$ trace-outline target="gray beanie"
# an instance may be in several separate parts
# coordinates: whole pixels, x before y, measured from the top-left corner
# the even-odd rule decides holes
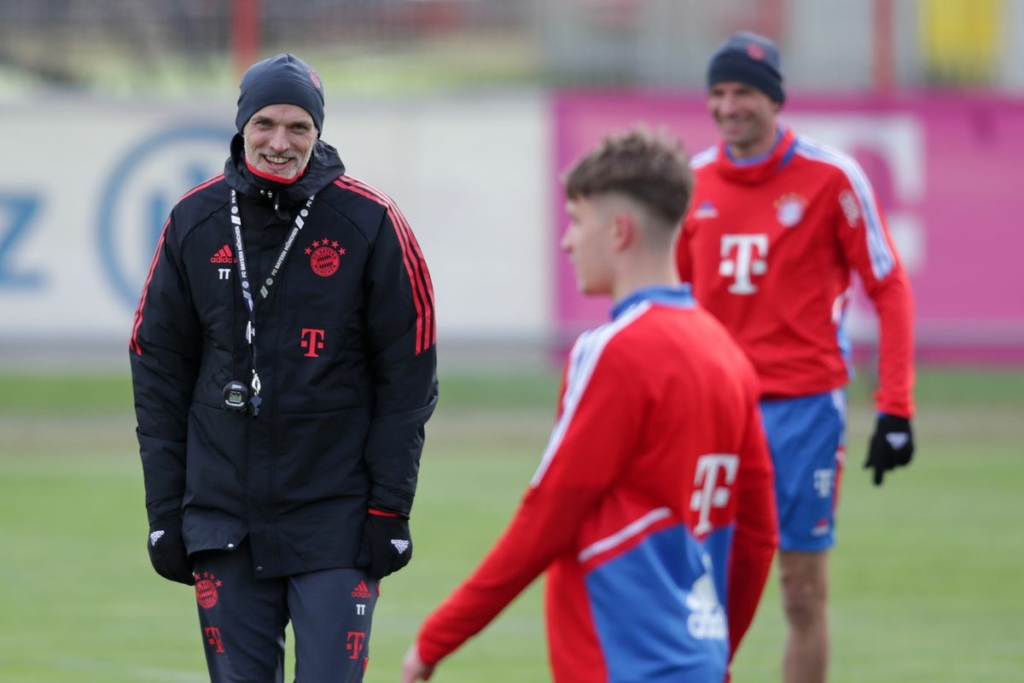
[[[708,66],[707,83],[709,88],[718,83],[733,81],[746,84],[763,92],[773,100],[781,104],[785,101],[780,55],[776,46],[770,39],[748,32],[741,32],[732,36],[719,46],[712,56]]]
[[[240,134],[253,115],[264,107],[275,104],[292,104],[305,109],[311,116],[319,135],[322,131],[324,114],[324,98],[322,82],[316,72],[307,64],[293,54],[286,53],[274,56],[252,65],[245,73],[241,81],[236,120],[236,128]]]

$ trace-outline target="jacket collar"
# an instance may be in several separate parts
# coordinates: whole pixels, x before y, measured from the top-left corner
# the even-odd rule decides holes
[[[616,302],[611,309],[611,317],[616,320],[627,311],[645,302],[681,308],[693,308],[696,304],[689,282],[676,285],[658,285],[642,288],[633,292]]]
[[[792,157],[796,144],[796,136],[789,127],[780,127],[778,137],[773,147],[766,155],[753,159],[735,160],[730,156],[728,146],[724,141],[720,142],[717,158],[716,169],[722,176],[733,182],[751,185],[760,184],[767,181],[788,164]]]
[[[237,133],[231,141],[230,155],[225,164],[225,176],[228,186],[247,197],[269,201],[276,207],[280,205],[290,207],[302,203],[345,173],[345,168],[336,149],[330,145],[320,140],[315,142],[309,163],[297,179],[290,182],[279,182],[252,173],[245,160],[242,136]]]

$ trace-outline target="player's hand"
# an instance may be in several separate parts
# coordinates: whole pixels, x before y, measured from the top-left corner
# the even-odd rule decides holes
[[[402,668],[401,683],[414,683],[419,680],[428,681],[433,674],[435,667],[423,663],[419,656],[417,644],[413,644],[407,652],[403,660]]]
[[[876,486],[881,486],[885,472],[910,463],[914,452],[913,433],[909,419],[883,413],[878,418],[875,431],[869,444],[868,455],[864,467],[874,469],[873,481]]]
[[[367,517],[362,536],[359,554],[356,562],[357,566],[364,567],[371,578],[380,579],[406,566],[411,559],[413,547],[408,520],[402,517],[381,515],[371,512]]]
[[[188,585],[195,585],[192,564],[188,557],[182,534],[182,524],[180,515],[173,515],[158,520],[150,525],[147,547],[152,565],[158,574],[166,579]]]

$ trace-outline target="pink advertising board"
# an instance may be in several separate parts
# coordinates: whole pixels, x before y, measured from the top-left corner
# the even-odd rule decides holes
[[[914,287],[918,355],[922,358],[973,360],[1024,360],[1024,100],[984,95],[803,96],[791,93],[779,120],[804,134],[848,152],[861,164],[873,184]],[[561,92],[554,96],[554,195],[552,244],[555,257],[556,312],[560,341],[568,341],[583,329],[607,320],[610,301],[583,298],[576,290],[572,268],[557,246],[566,222],[560,176],[564,169],[608,132],[642,124],[680,136],[691,155],[715,143],[717,136],[700,94],[677,95],[624,92]],[[862,295],[855,297],[850,332],[861,348],[870,348],[875,337],[874,316]]]

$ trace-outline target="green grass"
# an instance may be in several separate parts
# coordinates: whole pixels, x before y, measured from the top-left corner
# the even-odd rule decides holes
[[[99,375],[21,374],[11,373],[0,376],[0,416],[40,416],[77,414],[94,416],[104,414],[132,412],[132,390],[131,381],[127,374]]]
[[[1024,511],[1019,493],[1024,482],[1024,371],[924,371],[919,379],[916,462],[875,489],[861,466],[871,420],[870,383],[862,376],[851,389],[850,453],[840,506],[839,546],[832,555],[833,682],[1017,682],[1024,667],[1024,536],[1017,528]],[[159,579],[150,569],[143,545],[146,531],[141,478],[133,432],[130,385],[125,377],[59,378],[0,375],[0,679],[22,683],[135,682],[202,683],[206,678],[192,591]],[[416,554],[412,566],[385,581],[374,625],[369,683],[396,681],[401,657],[427,613],[474,567],[508,520],[537,462],[553,418],[557,376],[526,373],[507,378],[443,376],[442,401],[430,426],[413,520]],[[539,582],[523,595],[485,631],[442,665],[434,680],[444,683],[548,681]],[[734,667],[735,681],[777,681],[784,628],[774,578]]]

